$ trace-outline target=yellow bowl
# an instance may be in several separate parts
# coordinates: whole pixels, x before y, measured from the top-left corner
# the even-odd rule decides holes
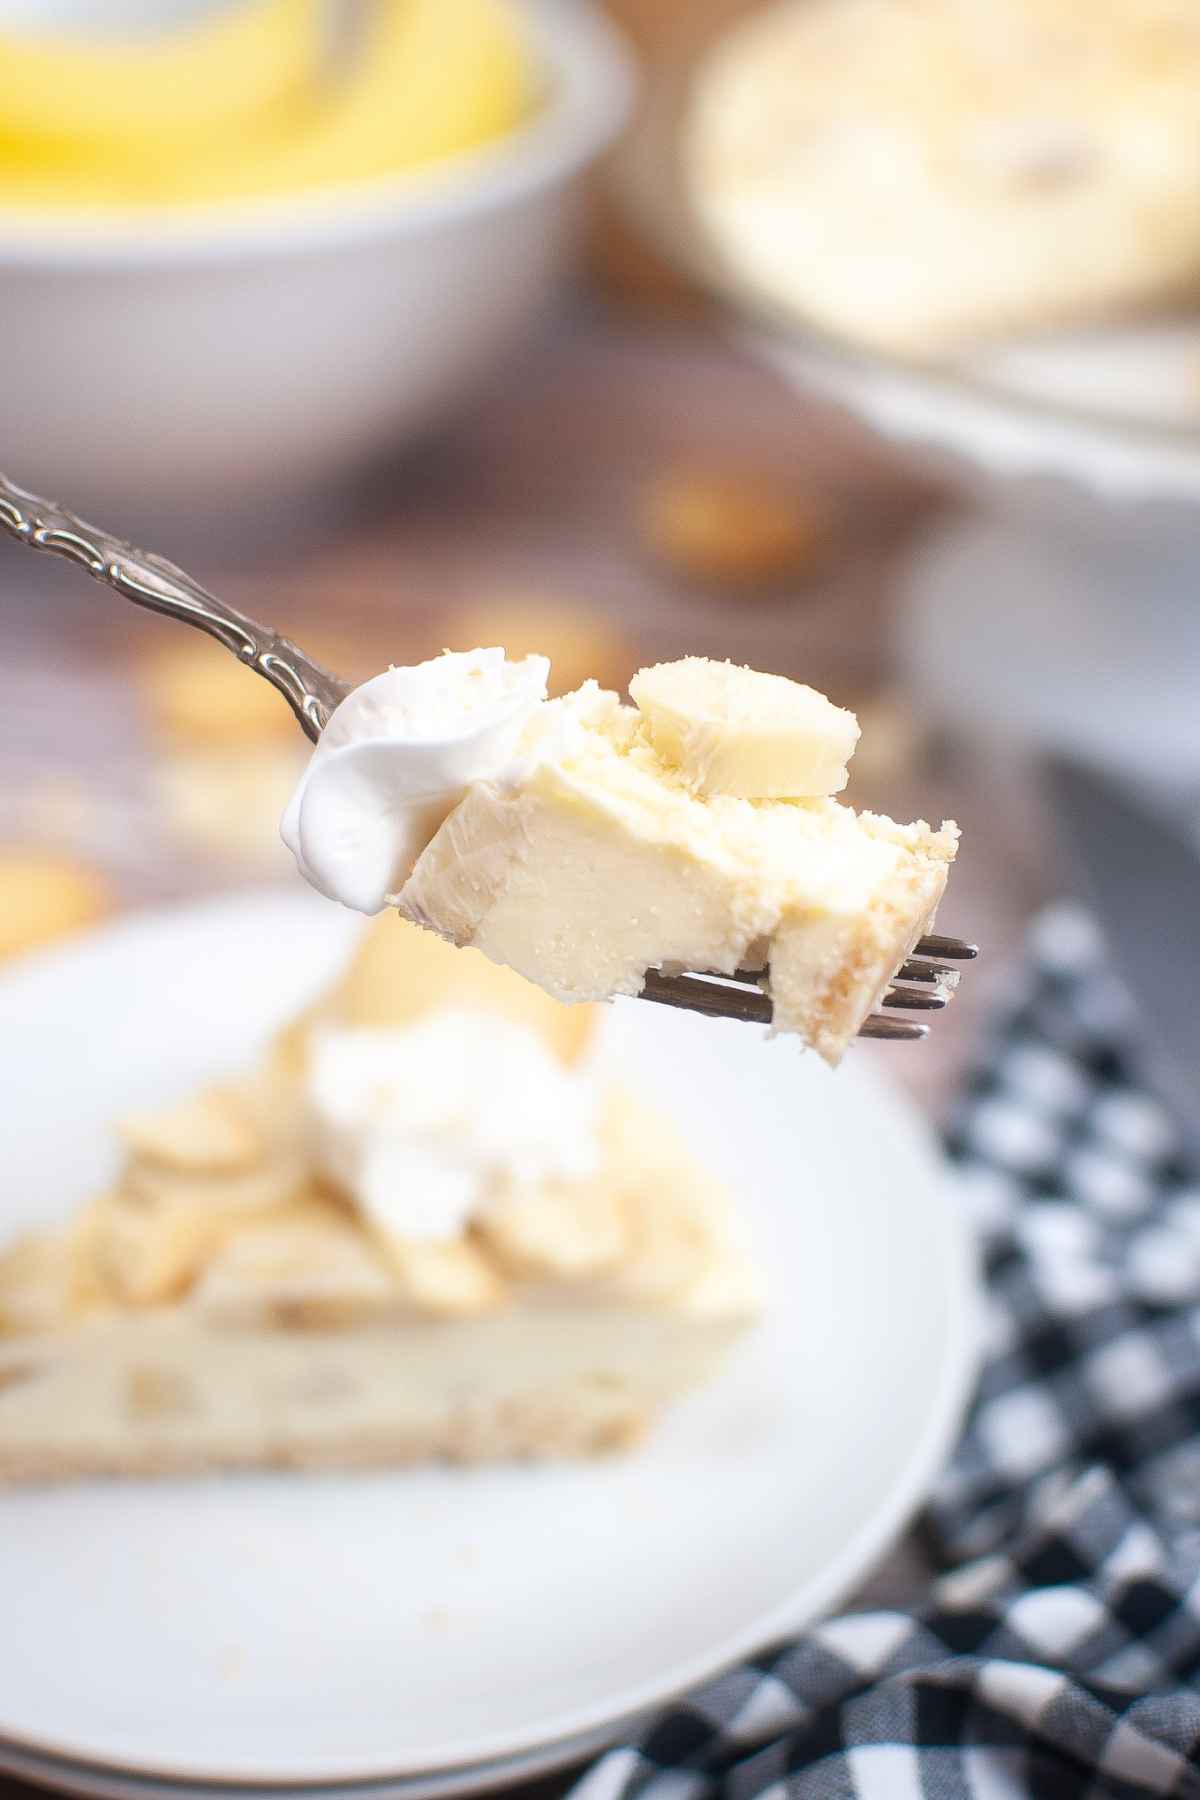
[[[515,0],[538,99],[514,128],[482,145],[402,170],[188,206],[77,211],[0,207],[0,358],[5,390],[5,437],[13,476],[85,507],[115,509],[112,523],[134,525],[163,512],[248,511],[280,498],[305,497],[427,426],[498,362],[545,305],[572,258],[583,172],[620,129],[633,91],[630,59],[611,25],[583,0]]]

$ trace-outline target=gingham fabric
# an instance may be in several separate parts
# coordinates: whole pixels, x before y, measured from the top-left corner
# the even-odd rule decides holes
[[[988,1290],[986,1358],[979,1395],[958,1452],[924,1520],[942,1574],[916,1610],[842,1616],[734,1670],[651,1724],[635,1744],[608,1753],[574,1789],[574,1800],[1107,1800],[1200,1796],[1200,1178],[1183,1166],[1169,1121],[1138,1085],[1128,1056],[1125,1002],[1104,971],[1097,936],[1077,910],[1055,909],[1035,929],[1026,984],[963,1100],[949,1137],[982,1238]]]

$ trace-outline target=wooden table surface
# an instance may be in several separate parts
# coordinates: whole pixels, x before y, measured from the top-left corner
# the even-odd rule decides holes
[[[187,563],[210,587],[300,637],[333,630],[362,656],[363,670],[438,650],[446,616],[466,602],[529,596],[599,614],[628,639],[632,664],[688,652],[715,654],[798,675],[849,703],[890,684],[896,577],[907,553],[951,501],[914,477],[846,420],[815,404],[803,406],[701,324],[646,324],[583,303],[552,323],[450,430],[365,479],[342,507],[298,512],[232,537],[184,523],[152,533],[144,520],[105,519]],[[11,839],[46,783],[96,794],[127,792],[151,751],[138,715],[135,674],[148,645],[176,628],[123,607],[71,568],[46,567],[15,545],[0,545],[0,620],[9,686],[23,697],[0,722],[0,826]],[[1047,886],[1035,803],[1010,770],[932,732],[919,751],[869,771],[851,797],[897,816],[957,816],[965,843],[942,924],[979,940],[989,953],[925,1046],[862,1046],[936,1115],[952,1091],[1023,925]],[[756,472],[793,490],[831,519],[828,547],[809,572],[760,593],[723,591],[683,579],[646,551],[635,524],[640,495],[657,472],[686,463]],[[160,856],[146,843],[114,868],[123,903],[135,906],[251,877]],[[920,1554],[910,1542],[885,1563],[861,1599],[901,1599],[920,1580]],[[30,1792],[0,1781],[2,1800]],[[558,1778],[525,1792],[558,1794]],[[903,700],[919,716],[919,695]]]

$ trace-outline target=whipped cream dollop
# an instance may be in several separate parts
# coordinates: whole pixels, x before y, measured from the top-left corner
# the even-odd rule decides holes
[[[498,1014],[446,1007],[399,1029],[342,1028],[322,1033],[314,1042],[307,1083],[308,1114],[315,1158],[323,1174],[353,1202],[367,1220],[385,1233],[427,1240],[453,1240],[497,1201],[556,1182],[581,1181],[598,1167],[596,1084],[588,1072],[564,1067],[533,1030]]]
[[[377,913],[402,886],[417,857],[472,782],[500,776],[514,756],[526,723],[546,699],[550,662],[539,655],[510,663],[501,648],[446,654],[419,665],[390,669],[355,689],[333,713],[284,814],[280,833],[306,879],[323,894],[367,915]]]

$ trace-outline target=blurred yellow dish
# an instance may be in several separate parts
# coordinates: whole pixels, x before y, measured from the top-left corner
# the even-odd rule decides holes
[[[519,25],[503,0],[375,0],[366,43],[346,70],[331,80],[321,68],[321,0],[253,0],[188,31],[126,44],[9,36],[0,39],[5,78],[0,98],[0,206],[74,211],[183,206],[261,198],[362,181],[418,168],[486,144],[517,126],[531,106],[533,82]]]

